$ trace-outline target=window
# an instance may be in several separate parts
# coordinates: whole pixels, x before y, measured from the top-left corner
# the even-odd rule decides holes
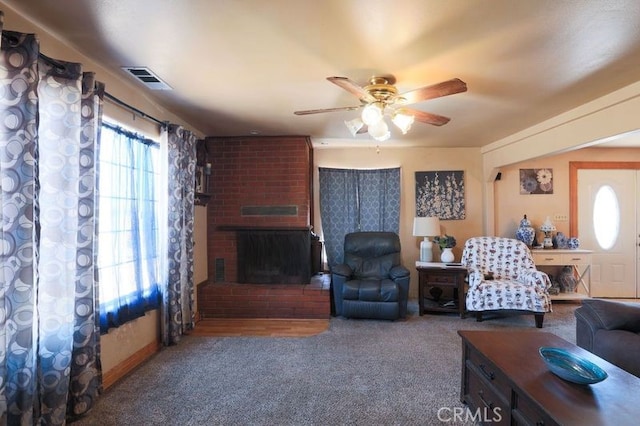
[[[618,200],[615,192],[612,187],[608,185],[603,185],[597,192],[595,196],[593,208],[593,226],[596,239],[600,247],[604,250],[608,250],[613,247],[619,235],[620,225],[620,212]]]
[[[159,234],[158,224],[159,208],[159,199],[156,189],[159,178],[158,174],[160,153],[159,144],[149,139],[111,124],[104,123],[101,130],[98,154],[98,272],[100,295],[100,327],[102,332],[143,315],[145,311],[158,307],[158,283],[160,275]]]

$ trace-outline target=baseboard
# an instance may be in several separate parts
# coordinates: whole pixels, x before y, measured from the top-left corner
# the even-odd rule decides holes
[[[105,390],[127,375],[161,349],[161,341],[157,341],[151,343],[139,350],[122,362],[114,367],[114,368],[103,374],[102,384]]]

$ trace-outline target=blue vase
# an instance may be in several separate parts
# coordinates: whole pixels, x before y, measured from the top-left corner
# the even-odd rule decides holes
[[[571,249],[578,249],[580,244],[580,242],[578,238],[576,237],[571,237],[568,241],[568,248]]]
[[[532,246],[535,235],[535,231],[531,224],[526,215],[525,214],[523,218],[520,222],[520,225],[516,232],[515,238],[523,242],[528,246]]]
[[[558,232],[554,238],[555,243],[553,248],[564,249],[568,248],[568,244],[569,238],[565,236],[562,232]]]

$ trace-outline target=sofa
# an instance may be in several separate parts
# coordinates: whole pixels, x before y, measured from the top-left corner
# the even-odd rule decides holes
[[[331,283],[335,309],[335,314],[347,318],[359,318],[393,320],[406,318],[410,275],[409,270],[401,265],[401,247],[398,235],[391,232],[356,232],[345,235],[344,244],[344,260],[342,264],[335,265],[331,272],[332,279]]]
[[[622,302],[599,299],[584,299],[581,307],[575,310],[576,324],[576,339],[577,345],[640,378],[640,303]]]

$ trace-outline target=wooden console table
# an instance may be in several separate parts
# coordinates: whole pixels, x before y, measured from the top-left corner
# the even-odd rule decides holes
[[[553,267],[566,266],[570,266],[573,268],[578,284],[574,293],[562,293],[552,296],[552,300],[575,300],[590,297],[591,275],[592,251],[581,249],[532,249],[531,251],[536,267],[555,266]],[[578,291],[581,284],[583,291]]]
[[[640,407],[637,402],[640,391],[640,379],[591,353],[558,337],[552,333],[522,330],[518,331],[457,331],[462,338],[462,360],[461,401],[466,403],[472,414],[479,413],[484,416],[479,422],[488,424],[563,425],[625,425],[636,424],[640,418]],[[591,385],[579,385],[563,380],[549,371],[537,351],[542,346],[563,348],[596,364],[607,372],[608,378],[601,382]]]
[[[465,266],[433,262],[418,262],[416,264],[416,268],[419,274],[419,315],[421,316],[426,312],[458,312],[461,318],[465,318],[465,280],[467,272]],[[429,290],[433,288],[453,288],[453,300],[448,301],[449,304],[440,302],[439,297],[429,297],[431,294]]]

